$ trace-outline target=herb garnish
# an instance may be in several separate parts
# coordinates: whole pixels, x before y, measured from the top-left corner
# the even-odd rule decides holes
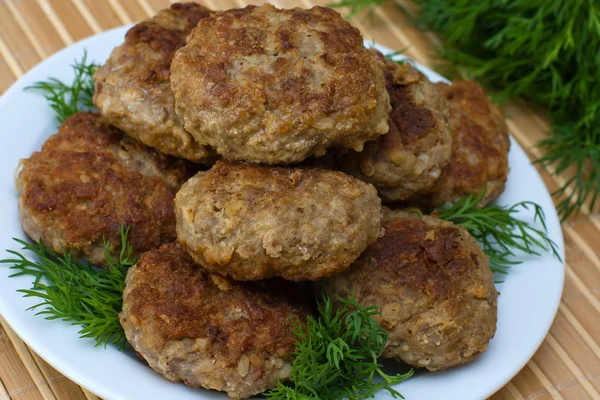
[[[317,399],[340,400],[344,398],[356,400],[374,397],[377,391],[385,389],[395,398],[403,396],[392,387],[413,375],[412,370],[405,374],[391,375],[385,374],[376,360],[382,353],[388,340],[387,332],[371,318],[380,313],[376,306],[363,306],[354,299],[337,298],[341,306],[334,310],[331,298],[325,295],[323,301],[318,304],[319,318],[308,317],[306,331],[297,320],[294,333],[297,337],[296,350],[290,384],[278,382],[277,387],[264,394],[271,399]],[[383,381],[373,381],[377,376]]]
[[[554,195],[559,197],[557,208],[562,220],[577,212],[586,204],[593,213],[599,205],[600,187],[600,86],[598,82],[598,72],[600,48],[600,5],[597,1],[557,0],[534,1],[526,0],[492,0],[481,2],[465,0],[422,0],[417,2],[420,7],[419,15],[410,15],[407,9],[398,4],[419,26],[442,34],[445,42],[439,53],[462,75],[501,90],[495,96],[499,101],[519,95],[549,110],[551,123],[549,138],[541,141],[540,145],[545,155],[536,161],[546,167],[553,168],[557,174],[573,169],[573,174]],[[334,5],[349,7],[349,16],[388,0],[344,0]]]
[[[50,78],[46,81],[40,81],[36,82],[31,86],[26,87],[25,90],[36,90],[41,91],[48,102],[57,115],[57,119],[59,123],[63,123],[68,117],[80,111],[94,108],[92,99],[94,94],[94,83],[92,77],[98,65],[87,62],[87,52],[85,52],[80,62],[75,60],[72,66],[75,76],[72,83],[69,85],[55,78]]]
[[[122,304],[122,295],[125,285],[126,269],[136,263],[136,259],[131,255],[132,249],[127,242],[128,229],[121,228],[121,250],[118,255],[114,254],[108,242],[104,241],[104,255],[108,266],[106,270],[91,266],[85,262],[74,258],[71,251],[67,250],[64,255],[59,254],[44,245],[42,241],[32,244],[16,238],[14,240],[23,246],[23,250],[33,253],[40,261],[31,260],[17,251],[7,250],[17,258],[0,260],[0,263],[9,264],[16,271],[11,277],[28,275],[34,277],[32,289],[18,290],[26,297],[36,297],[42,299],[41,303],[31,306],[29,310],[41,310],[37,313],[50,320],[60,319],[83,327],[79,332],[80,338],[91,338],[96,342],[96,346],[106,346],[109,342],[121,348],[125,345],[126,339],[118,317]]]
[[[554,256],[561,260],[557,244],[548,237],[543,209],[537,204],[530,201],[519,202],[509,207],[501,206],[490,206],[479,209],[478,204],[485,194],[485,190],[478,195],[471,194],[462,198],[453,205],[435,210],[433,215],[467,229],[474,238],[478,240],[489,259],[489,267],[495,272],[506,274],[510,266],[523,263],[514,259],[516,250],[532,255],[539,255],[540,250],[552,252]],[[534,228],[524,221],[518,219],[513,215],[519,213],[520,209],[529,210],[531,207],[534,211],[534,222],[540,222],[542,229]]]

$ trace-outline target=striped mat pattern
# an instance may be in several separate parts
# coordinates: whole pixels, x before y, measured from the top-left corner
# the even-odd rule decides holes
[[[493,396],[493,400],[508,399],[600,399],[600,245],[600,217],[584,209],[582,213],[563,224],[567,257],[566,283],[558,314],[550,332],[539,350],[525,368],[499,392]],[[169,6],[169,0],[0,0],[0,93],[4,92],[11,84],[33,66],[58,50],[88,36],[125,24],[135,22],[153,15],[160,9]],[[94,400],[98,398],[64,377],[27,348],[4,321],[0,321],[0,399]],[[360,29],[366,38],[396,50],[405,49],[405,54],[424,65],[433,66],[438,37],[415,29],[391,1],[353,19],[353,24]],[[532,159],[542,155],[536,144],[548,129],[548,121],[543,112],[532,110],[519,101],[506,104],[505,110],[511,132]],[[213,9],[233,8],[261,2],[237,0],[207,0],[200,2]],[[326,5],[331,0],[280,0],[270,2],[279,7]],[[547,170],[539,169],[548,189],[554,190],[561,186],[570,176],[556,176]],[[398,0],[410,9],[415,6]]]

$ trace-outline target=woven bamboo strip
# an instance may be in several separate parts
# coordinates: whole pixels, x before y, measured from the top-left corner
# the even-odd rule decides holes
[[[592,350],[581,336],[565,317],[562,312],[559,312],[554,322],[551,334],[552,338],[563,350],[580,372],[577,374],[575,369],[571,369],[566,361],[564,362],[578,380],[585,380],[586,384],[582,383],[582,386],[589,385],[593,386],[595,393],[600,389],[600,380],[592,379],[600,374],[600,360],[594,355]],[[561,353],[558,348],[553,348],[560,357]],[[552,347],[552,343],[549,343]]]
[[[545,394],[550,396],[542,383],[534,374],[529,366],[527,365],[514,377],[510,383],[514,385],[524,396],[528,397],[532,395],[540,395]],[[503,389],[499,391],[502,392],[507,389]]]
[[[4,91],[7,90],[14,81],[12,73],[5,62],[0,58],[0,91]]]
[[[127,24],[131,24],[133,21],[127,12],[124,7],[119,1],[115,0],[107,0],[108,3],[112,9],[118,17],[120,21],[123,25]]]
[[[147,0],[152,6],[154,9],[154,10],[158,11],[158,10],[169,7],[169,5],[172,3],[168,0]],[[220,0],[215,0],[218,1]]]
[[[139,5],[143,10],[146,15],[146,17],[150,17],[154,16],[156,12],[155,11],[153,7],[148,1],[149,0],[137,0]]]
[[[104,31],[96,19],[92,14],[85,4],[83,0],[72,0],[73,4],[77,9],[83,18],[86,23],[92,30],[96,34]]]
[[[578,250],[582,252],[587,258],[590,262],[595,270],[600,272],[600,260],[595,252],[591,246],[582,237],[577,230],[567,224],[563,224],[563,232],[565,232],[573,242],[576,246]],[[600,287],[600,283],[595,285]]]
[[[212,0],[206,0],[203,2],[205,6],[209,8],[214,10],[218,10],[219,8],[219,7],[216,3],[216,1]]]
[[[13,2],[9,1],[6,4],[11,16],[24,32],[25,36],[31,44],[39,58],[42,59],[46,58],[49,55],[41,43],[33,32],[31,28],[26,22],[23,16]]]
[[[119,26],[123,24],[119,19],[118,15],[116,14],[106,1],[83,0],[92,14],[96,19],[101,27],[105,30],[111,29]]]
[[[4,387],[12,399],[19,399],[44,400],[35,383],[20,359],[14,347],[10,341],[5,331],[0,327],[0,376]]]
[[[555,400],[563,399],[562,395],[554,388],[552,384],[546,375],[542,371],[534,360],[531,360],[528,364],[528,366],[533,373],[536,377],[543,385],[545,389],[551,397]]]
[[[37,64],[41,59],[36,53],[27,39],[22,28],[12,17],[7,6],[3,6],[0,15],[0,33],[7,47],[7,51],[10,52],[10,55],[23,73]]]
[[[82,392],[84,393],[86,399],[89,400],[99,400],[101,399],[90,392],[82,388]]]
[[[535,365],[543,372],[551,384],[553,389],[555,389],[566,399],[578,398],[587,399],[589,395],[578,380],[578,376],[574,375],[573,373],[564,362],[559,353],[545,340],[540,347],[540,349],[534,356],[532,360]]]
[[[4,330],[13,346],[16,352],[34,383],[38,388],[41,395],[44,400],[56,400],[56,398],[52,392],[46,380],[42,374],[38,366],[31,355],[27,347],[2,318],[0,318],[0,324]]]
[[[65,45],[69,45],[73,43],[74,40],[67,30],[65,26],[54,10],[53,8],[47,0],[36,0],[44,12],[47,16],[50,22],[56,31],[63,41]]]
[[[28,29],[33,36],[30,41],[39,42],[47,56],[64,47],[64,43],[51,24],[49,20],[39,4],[34,1],[29,0],[27,1],[9,1],[7,4],[15,9],[23,19],[23,25],[19,22],[22,29]]]
[[[10,400],[10,397],[8,393],[1,380],[0,381],[0,400]]]
[[[516,400],[520,400],[524,399],[524,397],[514,384],[510,381],[504,388],[504,390],[500,392],[503,393],[509,393],[512,398]]]
[[[94,33],[87,24],[82,22],[82,16],[74,5],[70,0],[47,0],[52,7],[60,21],[76,21],[76,23],[66,23],[65,28],[74,41],[77,41],[94,34]]]
[[[560,314],[562,314],[569,324],[578,334],[584,341],[594,354],[598,360],[600,357],[600,347],[596,341],[592,337],[588,331],[584,328],[565,303],[561,302],[559,306],[559,310]]]
[[[31,352],[34,359],[49,386],[55,395],[57,400],[65,399],[74,400],[87,400],[83,392],[79,386],[69,380],[53,368],[33,352]]]
[[[16,60],[2,36],[0,36],[0,55],[4,60],[7,64],[11,72],[15,78],[19,78],[23,73],[23,71],[20,66],[17,60]]]
[[[566,265],[566,275],[575,285],[582,295],[586,297],[588,301],[594,308],[598,312],[600,312],[600,301],[595,296],[594,292],[588,288],[585,284],[573,270],[568,263]]]
[[[598,240],[597,239],[600,234],[597,221],[598,221],[597,216],[590,218],[589,216],[586,218],[580,218],[572,219],[570,224],[566,224],[572,228],[579,234],[590,250],[589,254],[594,256],[596,259],[600,257],[600,250],[597,245]],[[583,214],[582,217],[586,217]]]
[[[546,341],[553,349],[558,355],[564,364],[575,377],[588,394],[592,397],[589,398],[596,400],[600,399],[600,393],[594,388],[586,377],[572,359],[566,352],[562,346],[557,342],[552,333],[549,333],[546,338]]]

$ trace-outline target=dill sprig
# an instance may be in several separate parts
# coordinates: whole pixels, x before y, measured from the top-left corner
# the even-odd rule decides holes
[[[277,387],[265,393],[268,399],[316,399],[339,400],[346,398],[350,400],[357,400],[374,397],[377,391],[385,389],[395,398],[403,396],[392,387],[413,375],[412,370],[405,374],[391,375],[385,374],[377,360],[382,353],[388,339],[387,332],[376,323],[372,317],[380,313],[376,306],[363,306],[354,299],[337,298],[340,306],[335,308],[330,297],[326,295],[318,305],[319,318],[308,316],[306,330],[298,321],[294,321],[297,340],[291,380],[289,384],[278,382]]]
[[[96,346],[105,346],[111,342],[121,348],[125,345],[126,339],[118,317],[122,304],[122,295],[125,285],[126,269],[136,263],[136,259],[132,254],[132,248],[127,242],[128,229],[121,228],[121,250],[117,255],[112,251],[109,242],[104,241],[104,256],[108,265],[108,269],[101,269],[74,258],[70,250],[66,250],[62,255],[45,246],[41,240],[32,244],[17,238],[13,239],[23,246],[23,250],[34,254],[31,259],[16,251],[8,250],[15,258],[0,260],[4,264],[10,264],[12,269],[16,271],[11,277],[22,276],[30,276],[34,278],[31,289],[18,290],[26,297],[35,297],[43,300],[27,310],[40,310],[36,313],[50,320],[60,319],[83,327],[79,332],[80,338],[90,338],[95,341]]]
[[[581,0],[490,0],[475,2],[468,0],[419,0],[420,12],[414,16],[404,7],[397,3],[420,27],[440,33],[444,39],[444,45],[439,49],[441,57],[451,63],[447,72],[460,72],[461,76],[476,80],[499,91],[492,96],[500,102],[512,97],[520,96],[550,110],[550,137],[540,143],[546,154],[536,161],[558,173],[574,170],[574,174],[554,195],[561,198],[557,208],[562,220],[576,213],[586,204],[593,213],[597,209],[600,190],[600,87],[597,83],[597,74],[600,58],[600,2]],[[352,15],[384,1],[362,0],[346,0],[336,4],[348,7]]]
[[[515,258],[516,252],[520,251],[530,255],[540,255],[540,251],[550,251],[560,260],[557,244],[548,237],[545,216],[542,208],[537,204],[530,201],[519,202],[509,207],[499,206],[491,206],[479,209],[478,204],[484,195],[485,191],[478,195],[469,195],[462,198],[453,205],[441,208],[432,213],[439,218],[452,222],[467,229],[473,237],[479,241],[484,252],[488,255],[490,268],[495,272],[506,274],[510,266],[522,263]],[[536,228],[514,216],[522,210],[534,209],[534,223],[539,223],[542,227]]]
[[[551,137],[541,143],[546,155],[537,161],[545,166],[554,167],[557,174],[573,168],[576,172],[555,195],[566,195],[557,207],[562,219],[578,211],[586,203],[593,212],[600,192],[600,87],[597,83],[597,74],[600,58],[600,3],[594,1],[570,0],[491,0],[483,2],[474,2],[466,0],[421,0],[421,14],[416,20],[420,25],[443,34],[445,42],[441,55],[459,70],[468,76],[500,90],[497,96],[499,100],[520,96],[549,109],[551,122]]]
[[[61,124],[70,116],[80,111],[93,109],[94,82],[92,78],[95,71],[98,66],[92,62],[88,63],[87,58],[87,52],[84,52],[83,58],[79,61],[75,60],[72,66],[74,73],[74,78],[70,85],[55,78],[49,78],[45,81],[39,81],[30,86],[26,87],[25,90],[34,90],[41,91],[51,107],[56,113],[57,119]]]
[[[547,167],[554,168],[555,174],[560,174],[568,170],[572,171],[572,175],[553,195],[561,199],[557,205],[557,210],[562,219],[578,212],[584,205],[588,205],[590,210],[594,211],[600,194],[600,113],[595,127],[579,126],[583,124],[582,120],[574,124],[553,125],[553,136],[541,141],[540,145],[544,151],[544,155],[535,162]]]

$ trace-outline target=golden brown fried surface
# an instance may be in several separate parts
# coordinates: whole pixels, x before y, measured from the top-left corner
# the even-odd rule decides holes
[[[316,280],[347,268],[369,244],[376,240],[380,232],[380,201],[373,186],[339,172],[313,168],[304,169],[260,166],[251,164],[219,161],[208,171],[199,173],[184,184],[178,193],[175,202],[178,238],[194,259],[209,271],[233,277],[237,280],[257,280],[275,276],[290,280]]]
[[[429,216],[422,216],[407,212],[386,211],[382,223],[386,234],[367,249],[347,271],[326,280],[321,288],[333,294],[345,297],[352,295],[363,305],[378,305],[382,314],[373,318],[389,333],[389,341],[383,353],[384,357],[395,358],[415,367],[424,367],[433,371],[466,363],[485,350],[496,329],[498,293],[495,288],[487,257],[467,231],[452,224]]]
[[[360,151],[365,141],[371,140],[388,131],[387,116],[389,101],[382,72],[369,52],[364,48],[361,34],[336,12],[328,8],[280,10],[268,5],[219,12],[201,20],[184,47],[177,52],[171,67],[171,79],[177,113],[184,121],[186,129],[200,141],[212,144],[225,159],[242,160],[273,164],[300,162],[311,155],[323,155],[326,148],[333,145]]]
[[[439,82],[437,86],[450,103],[450,125],[453,136],[452,157],[433,187],[414,197],[414,203],[430,207],[435,207],[448,203],[452,203],[464,196],[474,193],[481,193],[486,187],[486,193],[479,205],[483,207],[498,198],[503,192],[509,170],[508,163],[508,153],[510,145],[507,125],[501,112],[489,99],[481,87],[470,81],[459,81],[449,85]]]
[[[102,122],[98,114],[81,112],[67,119],[57,134],[49,138],[44,144],[41,151],[33,153],[29,159],[22,161],[22,167],[17,178],[17,187],[21,192],[19,206],[23,230],[34,240],[43,239],[44,243],[61,254],[64,247],[73,249],[75,255],[84,257],[95,264],[104,264],[103,237],[110,240],[112,249],[118,249],[120,245],[119,226],[133,226],[128,239],[136,253],[152,249],[175,238],[175,220],[173,208],[173,200],[179,187],[192,172],[189,163],[162,155],[123,134],[120,130]]]
[[[293,284],[279,280],[246,283],[236,282],[217,274],[210,274],[199,266],[174,242],[142,255],[138,263],[128,272],[120,321],[132,346],[155,371],[174,381],[182,381],[191,386],[225,391],[233,398],[246,398],[275,386],[277,380],[284,380],[290,376],[292,354],[295,348],[292,319],[305,322],[310,309]]]
[[[364,150],[359,153],[351,151],[339,157],[340,165],[343,170],[359,178],[375,185],[384,202],[392,202],[406,199],[418,192],[431,187],[441,174],[442,169],[449,161],[451,152],[452,138],[448,122],[448,106],[445,99],[431,82],[407,62],[400,64],[387,60],[380,52],[371,49],[385,73],[386,87],[389,94],[392,109],[389,115],[389,133],[365,144]]]
[[[127,134],[164,153],[188,159],[197,162],[210,162],[216,156],[209,147],[193,138],[183,127],[183,123],[175,113],[173,96],[170,86],[170,65],[176,50],[185,45],[186,36],[190,33],[200,19],[205,18],[209,15],[209,10],[202,6],[194,3],[176,3],[169,8],[161,11],[153,18],[137,24],[128,31],[124,43],[120,46],[114,49],[108,61],[94,74],[95,86],[94,103],[107,121],[121,129]]]

